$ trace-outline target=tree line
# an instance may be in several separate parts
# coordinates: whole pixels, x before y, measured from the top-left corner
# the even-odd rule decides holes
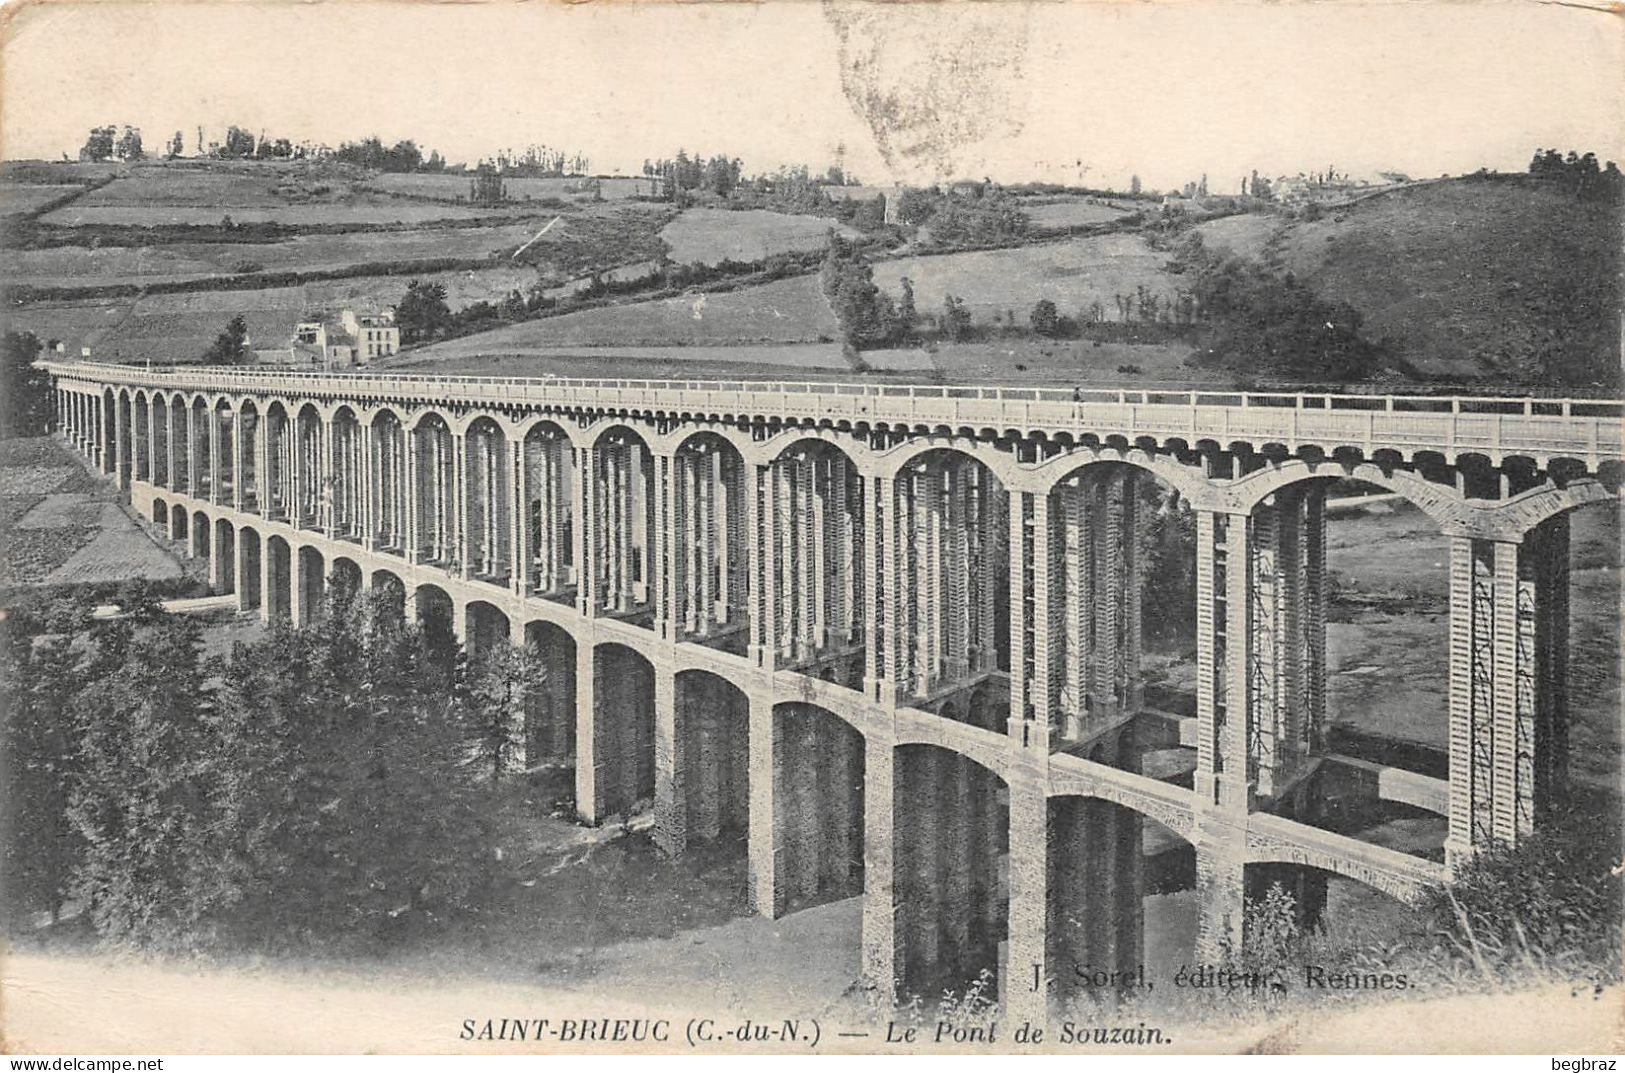
[[[94,620],[83,596],[11,608],[0,626],[0,698],[5,714],[4,900],[14,929],[29,915],[80,909],[102,941],[165,952],[244,944],[263,949],[377,944],[406,927],[433,923],[471,911],[493,879],[492,795],[520,758],[527,711],[535,708],[543,675],[530,652],[504,649],[470,663],[441,615],[419,627],[403,620],[399,591],[362,593],[335,583],[321,614],[307,628],[274,627],[263,640],[238,644],[227,659],[207,658],[198,621],[165,613],[143,582],[120,593],[121,616]]]
[[[1566,155],[1553,148],[1535,152],[1528,169],[1530,175],[1546,184],[1565,190],[1582,199],[1616,201],[1625,196],[1625,178],[1614,161],[1607,161],[1605,166],[1600,167],[1595,153],[1588,151],[1582,155],[1570,149]]]

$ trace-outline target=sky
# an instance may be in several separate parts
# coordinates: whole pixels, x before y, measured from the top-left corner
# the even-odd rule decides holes
[[[1123,186],[1131,173],[1160,189],[1209,175],[1212,190],[1233,190],[1252,168],[1269,176],[1330,167],[1359,174],[1393,169],[1417,176],[1525,166],[1535,146],[1590,149],[1605,159],[1625,159],[1624,18],[1550,3],[1102,3],[863,4],[784,0],[761,3],[457,3],[45,2],[13,9],[0,42],[0,157],[15,159],[73,156],[91,125],[130,123],[142,129],[150,152],[180,129],[190,153],[200,124],[216,140],[228,123],[328,145],[374,133],[387,141],[409,137],[457,162],[536,142],[588,155],[595,173],[640,173],[643,160],[685,149],[742,157],[747,174],[787,164],[827,165],[842,146],[848,168],[868,183],[984,176]]]

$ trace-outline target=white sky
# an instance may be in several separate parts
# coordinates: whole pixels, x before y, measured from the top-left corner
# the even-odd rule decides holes
[[[1268,174],[1326,167],[1365,173],[1386,167],[1422,176],[1490,167],[1522,168],[1536,145],[1594,149],[1602,158],[1625,159],[1624,19],[1562,5],[1535,3],[1067,3],[869,7],[845,53],[829,11],[817,1],[670,6],[617,4],[183,3],[46,3],[16,11],[0,45],[0,154],[9,159],[73,155],[91,125],[126,122],[142,127],[150,152],[180,128],[190,153],[199,123],[216,139],[227,123],[330,144],[373,133],[389,141],[408,136],[456,161],[535,141],[588,154],[596,172],[639,171],[643,159],[685,148],[740,155],[748,172],[788,163],[825,164],[844,142],[850,169],[869,182],[964,175],[1122,183],[1135,171],[1154,187],[1177,185],[1206,171],[1215,190],[1230,190],[1251,167]],[[843,89],[842,59],[866,56],[882,90],[911,109],[912,135],[948,145],[937,153],[886,157]],[[961,90],[932,112],[917,85],[923,78]],[[967,136],[967,115],[984,111],[994,119]],[[955,83],[948,66],[971,73]]]

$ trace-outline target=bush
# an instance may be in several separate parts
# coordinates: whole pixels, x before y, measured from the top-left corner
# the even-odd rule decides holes
[[[1447,957],[1491,980],[1523,975],[1533,969],[1566,980],[1584,977],[1601,982],[1620,979],[1622,878],[1613,871],[1621,853],[1619,831],[1598,824],[1596,811],[1576,809],[1557,814],[1516,848],[1500,845],[1486,850],[1457,870],[1454,884],[1432,896],[1424,909]]]

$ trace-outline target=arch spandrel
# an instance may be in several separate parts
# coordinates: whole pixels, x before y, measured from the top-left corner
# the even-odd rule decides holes
[[[1013,454],[998,450],[993,444],[950,437],[944,438],[922,436],[908,439],[898,445],[873,452],[873,463],[868,475],[895,479],[907,466],[922,456],[936,452],[955,454],[980,464],[990,472],[1007,491],[1021,483],[1021,469]]]
[[[866,478],[876,475],[877,452],[849,433],[830,428],[797,428],[783,429],[758,442],[732,440],[747,462],[756,465],[764,465],[774,462],[803,442],[821,444],[844,455],[860,475]]]
[[[1062,483],[1078,472],[1092,466],[1114,464],[1132,467],[1145,472],[1171,487],[1197,508],[1217,509],[1220,489],[1196,467],[1165,456],[1154,455],[1138,448],[1126,450],[1081,446],[1023,467],[1012,490],[1046,494],[1054,492]]]

